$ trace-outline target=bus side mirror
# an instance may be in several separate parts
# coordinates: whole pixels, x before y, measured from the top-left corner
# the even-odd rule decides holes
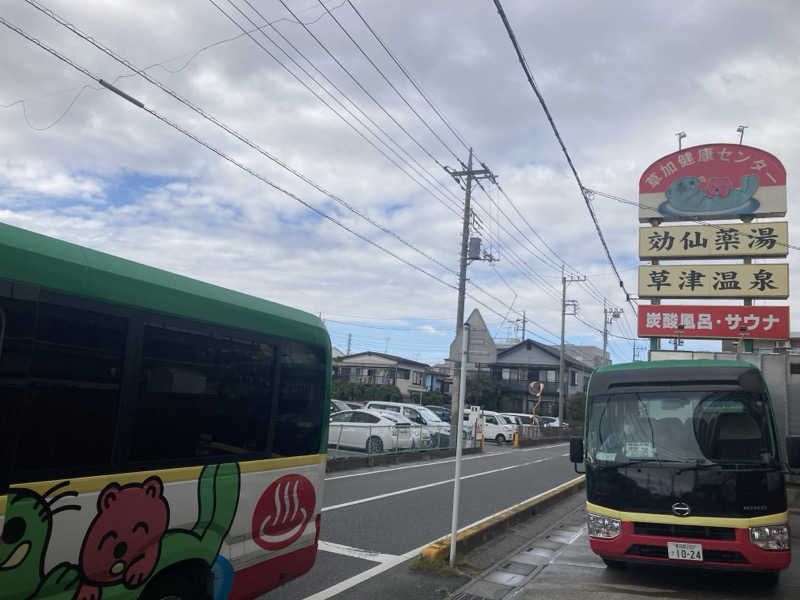
[[[584,463],[584,452],[583,437],[571,437],[570,440],[570,461],[574,463]]]
[[[792,469],[800,469],[800,436],[790,436],[786,438],[787,462],[788,466]]]

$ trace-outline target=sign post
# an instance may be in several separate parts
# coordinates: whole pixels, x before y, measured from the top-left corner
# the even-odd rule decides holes
[[[464,323],[462,331],[462,353],[458,404],[456,452],[453,501],[449,563],[451,567],[455,567],[456,549],[456,541],[458,526],[459,503],[461,476],[461,460],[463,441],[463,419],[465,400],[466,369],[469,344],[468,340],[470,327],[468,323]]]

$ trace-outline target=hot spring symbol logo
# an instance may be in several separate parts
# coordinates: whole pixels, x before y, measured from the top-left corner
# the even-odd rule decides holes
[[[252,523],[252,532],[253,538],[259,546],[267,550],[279,550],[290,545],[300,537],[313,516],[316,502],[316,494],[312,483],[304,476],[297,474],[287,474],[271,483],[261,496],[255,508]]]

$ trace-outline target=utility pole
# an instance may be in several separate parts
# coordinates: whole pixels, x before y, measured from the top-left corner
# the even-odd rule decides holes
[[[568,283],[586,281],[586,277],[571,276],[567,277],[565,274],[565,268],[562,263],[562,299],[561,332],[560,359],[558,401],[558,413],[559,423],[563,422],[564,418],[565,394],[565,319],[567,306],[569,305],[576,310],[577,306],[576,301],[566,301],[566,288]]]
[[[525,341],[526,337],[526,312],[527,311],[523,310],[522,327],[522,341]]]
[[[603,360],[606,365],[606,355],[608,335],[608,329],[610,325],[612,325],[614,319],[620,318],[623,312],[622,309],[614,308],[607,308],[606,304],[606,300],[604,297],[604,318],[603,341]]]
[[[349,333],[348,335],[347,348],[347,355],[350,355],[351,351],[351,348],[352,334]]]
[[[459,282],[456,326],[455,331],[457,335],[464,325],[464,309],[466,285],[466,274],[468,262],[468,250],[471,214],[470,204],[471,203],[472,179],[493,178],[491,171],[486,168],[473,170],[473,151],[470,147],[467,166],[465,170],[457,171],[445,167],[446,171],[460,184],[461,178],[465,178],[465,196],[459,276]],[[463,414],[458,413],[459,396],[462,383],[461,369],[466,366],[455,360],[453,381],[455,389],[451,395],[451,432],[456,431],[463,420]],[[451,434],[451,446],[454,440]]]

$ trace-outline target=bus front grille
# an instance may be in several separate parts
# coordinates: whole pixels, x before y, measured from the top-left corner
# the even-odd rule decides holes
[[[726,527],[716,527],[670,524],[640,522],[634,522],[634,534],[678,538],[685,538],[718,540],[731,541],[735,540],[735,529]]]
[[[703,549],[703,562],[709,562],[739,564],[747,564],[750,562],[739,552],[735,551],[723,550]],[[667,546],[661,546],[638,544],[634,544],[628,548],[625,555],[647,558],[668,558],[667,550]]]

